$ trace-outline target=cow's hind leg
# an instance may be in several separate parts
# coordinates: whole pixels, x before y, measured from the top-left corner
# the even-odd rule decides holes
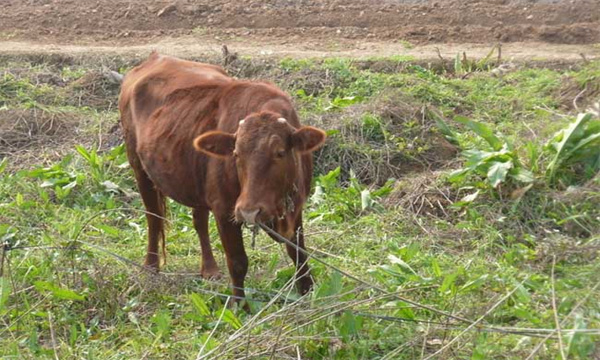
[[[209,226],[209,210],[205,208],[195,208],[193,211],[193,220],[194,226],[198,234],[200,241],[202,259],[201,270],[201,276],[206,279],[216,278],[220,278],[221,274],[217,264],[214,258],[210,243],[208,224]]]
[[[129,160],[134,172],[138,188],[146,210],[146,216],[148,227],[148,244],[145,265],[158,271],[160,266],[159,243],[160,241],[162,246],[163,257],[166,253],[165,248],[165,229],[164,222],[166,211],[165,197],[156,189],[154,184],[145,172],[137,155],[128,148],[127,152]]]

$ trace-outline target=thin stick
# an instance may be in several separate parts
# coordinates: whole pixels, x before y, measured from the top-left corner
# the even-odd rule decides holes
[[[559,347],[562,360],[566,360],[566,356],[564,350],[564,345],[562,337],[561,325],[560,325],[556,303],[555,282],[555,273],[556,255],[554,255],[553,260],[551,272],[551,279],[552,301],[552,305],[559,343]]]
[[[575,109],[575,110],[579,111],[579,107],[577,106],[577,102],[582,95],[584,94],[587,89],[587,87],[582,90],[582,91],[577,94],[573,100],[573,106]]]
[[[58,360],[59,360],[58,354],[57,351],[57,346],[56,342],[55,331],[53,326],[52,313],[48,311],[48,315],[50,331],[52,346],[54,354],[55,359]]]
[[[428,322],[425,334],[423,338],[423,341],[421,351],[420,359],[423,359],[426,346],[427,340],[429,333],[430,328],[430,324]]]
[[[1,244],[0,255],[0,278],[4,277],[3,276],[4,263],[5,255],[6,252],[9,247],[8,241],[3,244]]]
[[[502,44],[500,43],[498,43],[497,46],[498,55],[497,60],[497,65],[501,64],[502,60]]]

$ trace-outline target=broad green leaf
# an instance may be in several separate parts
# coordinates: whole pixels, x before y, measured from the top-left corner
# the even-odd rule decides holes
[[[413,310],[411,309],[412,305],[410,305],[404,302],[399,301],[396,305],[400,308],[395,312],[395,315],[403,318],[410,319],[415,319],[415,315]]]
[[[441,286],[440,285],[439,292],[443,294],[447,292],[446,291],[454,289],[455,285],[455,282],[459,274],[459,272],[455,272],[445,276]]]
[[[437,259],[433,258],[432,263],[431,262],[433,272],[436,277],[440,277],[442,274],[442,272],[438,262]]]
[[[193,293],[189,295],[190,301],[191,301],[194,308],[200,315],[205,316],[209,316],[211,313],[208,307],[205,302],[199,294]]]
[[[112,236],[116,236],[115,237],[120,235],[120,231],[119,229],[108,225],[102,224],[98,224],[94,226],[101,230],[105,233]]]
[[[82,295],[72,290],[61,288],[54,284],[49,282],[41,281],[36,281],[34,283],[35,289],[41,292],[44,291],[49,291],[54,297],[58,299],[71,300],[81,301],[85,300],[85,296]]]
[[[428,112],[433,117],[440,132],[449,142],[455,145],[458,145],[458,141],[454,132],[445,121],[443,118],[436,113],[432,111]]]
[[[389,254],[388,256],[388,260],[393,264],[399,265],[402,269],[409,271],[411,273],[416,275],[416,273],[406,262],[392,254]]]
[[[583,359],[589,359],[594,351],[595,347],[594,342],[587,333],[576,332],[570,332],[565,336],[567,344],[566,355],[576,355],[576,358]],[[576,313],[575,316],[573,330],[584,330],[588,328],[584,316],[580,313]]]
[[[569,156],[568,152],[577,146],[578,141],[585,135],[585,126],[592,118],[592,114],[579,114],[575,121],[571,122],[568,127],[557,132],[547,144],[546,148],[555,152],[554,156],[547,167],[547,172],[548,178],[552,181],[554,180],[557,170],[561,167],[562,163],[567,160]],[[595,134],[589,134],[589,136],[593,136]]]
[[[85,159],[89,162],[90,160],[91,162],[92,157],[91,153],[87,151],[84,147],[80,145],[76,145],[75,148],[78,153]]]
[[[473,280],[469,281],[462,286],[460,290],[463,291],[467,290],[476,289],[483,285],[486,281],[488,277],[488,274],[484,274],[479,277]]]
[[[341,291],[342,287],[342,278],[341,274],[337,271],[333,271],[329,277],[329,278],[325,279],[321,285],[318,289],[315,294],[315,298],[321,298],[337,294]]]
[[[364,210],[368,208],[372,207],[373,201],[370,191],[367,189],[365,189],[361,191],[361,209]]]
[[[234,330],[238,330],[242,325],[241,321],[240,321],[230,309],[224,309],[223,320],[225,322],[231,326]]]
[[[501,150],[504,144],[499,138],[495,136],[492,130],[486,125],[466,118],[461,116],[456,116],[454,120],[466,126],[488,142],[489,145],[496,151]]]
[[[337,168],[324,175],[319,176],[317,180],[317,183],[321,185],[325,191],[329,190],[337,185],[339,176],[342,168],[338,167]]]
[[[341,317],[340,320],[339,334],[341,335],[345,342],[349,341],[351,337],[357,334],[362,326],[362,316],[356,316],[350,311],[345,311]]]
[[[600,131],[584,138],[577,142],[574,147],[566,152],[565,159],[575,159],[582,158],[588,156],[593,156],[600,153]]]
[[[469,174],[470,170],[469,168],[461,168],[463,169],[458,169],[451,172],[448,176],[448,181],[454,183],[462,182],[467,175]]]
[[[501,183],[505,181],[508,171],[512,168],[513,164],[512,162],[492,162],[487,174],[488,179],[491,185],[495,188]]]
[[[526,183],[530,183],[534,181],[534,176],[532,172],[528,170],[521,167],[517,167],[515,168],[514,168],[509,171],[509,175],[516,180],[522,182]]]

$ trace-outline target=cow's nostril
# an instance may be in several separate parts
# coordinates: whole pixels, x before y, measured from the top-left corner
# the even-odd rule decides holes
[[[260,209],[256,208],[258,209],[250,210],[251,211],[245,210],[240,210],[241,217],[248,223],[253,224],[256,222],[256,218],[259,213],[260,213]]]

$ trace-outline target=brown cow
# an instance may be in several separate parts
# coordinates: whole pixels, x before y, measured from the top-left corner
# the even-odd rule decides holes
[[[194,225],[199,236],[202,255],[201,276],[208,278],[218,276],[219,270],[211,251],[208,228],[208,215],[211,210],[216,220],[233,285],[233,294],[239,299],[244,297],[244,280],[249,264],[242,240],[242,222],[270,224],[282,235],[304,248],[302,228],[302,207],[309,193],[312,174],[312,152],[323,144],[326,133],[313,127],[302,126],[288,96],[272,84],[236,80],[229,77],[220,67],[178,59],[153,53],[147,60],[129,72],[124,79],[119,100],[119,107],[129,162],[132,166],[143,202],[147,210],[148,244],[145,265],[159,270],[159,240],[164,251],[164,236],[165,196],[192,208]],[[288,245],[288,254],[296,264],[299,289],[302,295],[310,290],[312,282],[305,254]]]

